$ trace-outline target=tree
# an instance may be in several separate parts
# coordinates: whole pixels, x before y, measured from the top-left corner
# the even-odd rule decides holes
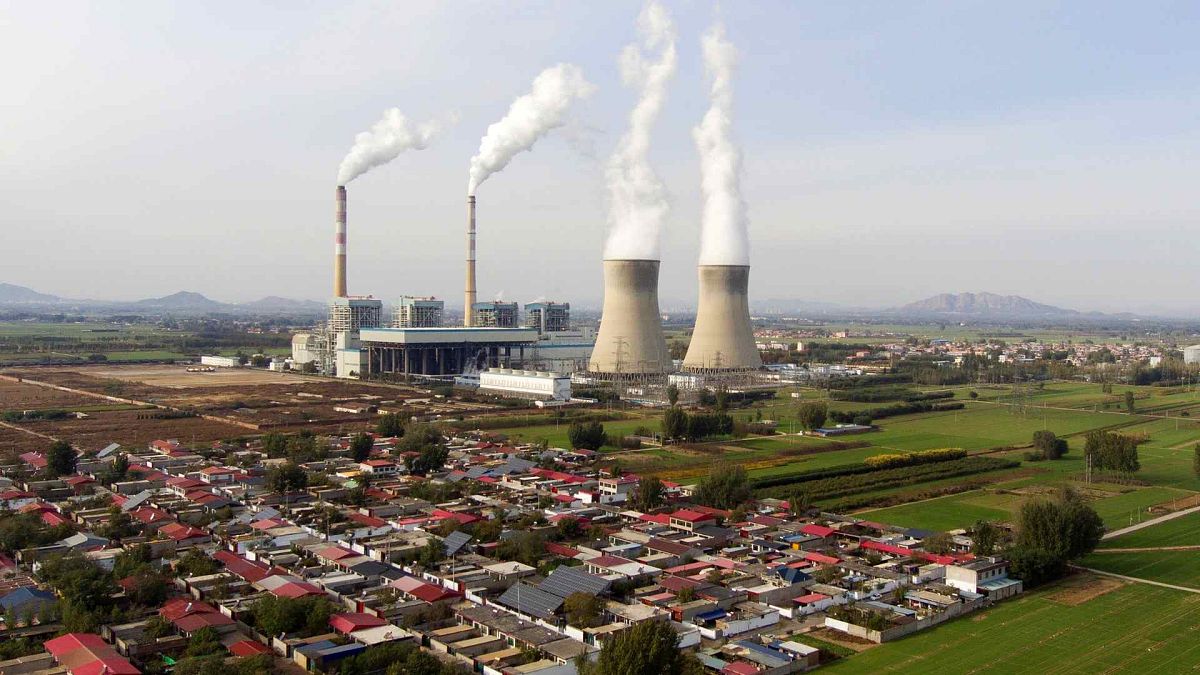
[[[252,611],[253,625],[262,633],[272,636],[295,633],[303,637],[314,635],[326,631],[329,618],[337,609],[325,596],[306,596],[298,598],[283,598],[267,594],[254,604]]]
[[[1124,393],[1124,403],[1127,413],[1134,413],[1136,408],[1134,394],[1132,390],[1126,390]]]
[[[825,403],[817,401],[804,401],[799,406],[797,410],[797,421],[803,429],[810,431],[822,427],[826,421],[828,409]]]
[[[269,458],[276,458],[285,456],[287,453],[287,437],[277,432],[272,432],[263,436],[261,440],[262,444],[262,450],[266,453]]]
[[[1099,542],[1104,532],[1103,522],[1094,509],[1087,505],[1079,494],[1069,487],[1063,487],[1053,500],[1036,499],[1023,504],[1018,515],[1018,528],[1015,546],[1006,553],[1014,566],[1014,574],[1031,586],[1061,575],[1065,569],[1066,563],[1090,553]]]
[[[796,488],[791,493],[788,499],[788,507],[794,516],[800,516],[806,513],[811,506],[811,491],[805,488]]]
[[[172,623],[160,615],[154,615],[148,620],[144,630],[144,634],[151,639],[158,639],[173,634],[174,628]]]
[[[1198,443],[1194,446],[1193,469],[1194,475],[1198,478],[1200,478],[1200,443]]]
[[[188,646],[183,654],[187,657],[193,657],[204,656],[223,653],[225,650],[220,641],[220,637],[216,630],[208,626],[204,626],[193,632],[190,637]]]
[[[578,518],[572,517],[565,517],[559,519],[556,524],[556,535],[559,540],[573,540],[581,537],[586,533]]]
[[[496,556],[500,559],[506,561],[515,560],[534,567],[545,553],[545,543],[541,535],[530,531],[522,531],[511,537],[502,541],[496,549]]]
[[[566,597],[563,606],[569,624],[578,628],[589,628],[601,625],[605,604],[599,597],[590,593],[576,592]]]
[[[606,442],[607,436],[602,424],[598,422],[592,422],[580,423],[576,422],[571,424],[568,431],[568,437],[572,448],[577,449],[599,450]]]
[[[48,471],[57,477],[76,473],[77,457],[75,450],[68,442],[62,440],[53,442],[48,451],[46,457]]]
[[[984,556],[990,555],[994,553],[998,545],[1001,534],[1000,528],[988,521],[981,520],[976,522],[972,529],[971,537],[972,539],[972,553]]]
[[[135,604],[144,607],[155,608],[159,606],[166,600],[169,589],[169,580],[161,574],[153,571],[147,567],[140,570],[132,575],[132,585],[127,591],[127,598]]]
[[[680,588],[676,595],[676,600],[680,603],[687,603],[693,601],[695,598],[695,587],[688,585]]]
[[[923,547],[927,552],[937,554],[945,554],[950,553],[953,549],[953,542],[951,537],[948,533],[942,532],[936,532],[923,540]]]
[[[404,435],[405,431],[404,424],[399,413],[386,413],[379,416],[376,426],[376,431],[379,436],[384,437],[400,437]]]
[[[289,461],[283,464],[272,467],[268,472],[266,478],[266,485],[274,492],[284,494],[304,489],[308,483],[308,477],[304,469]]]
[[[368,458],[373,447],[374,442],[371,436],[365,433],[360,432],[352,437],[349,448],[350,456],[355,462],[362,462]]]
[[[1057,460],[1068,452],[1068,442],[1064,439],[1059,439],[1052,431],[1036,431],[1033,435],[1033,445],[1037,452],[1041,454],[1042,458],[1048,460]]]
[[[75,552],[45,560],[38,574],[65,600],[82,608],[104,608],[110,606],[117,589],[108,573],[78,552]]]
[[[114,504],[109,508],[107,521],[95,531],[101,536],[110,539],[118,540],[138,534],[139,528],[134,525],[132,517]]]
[[[403,432],[404,436],[397,444],[397,449],[402,452],[419,452],[431,446],[439,446],[445,443],[445,438],[437,428],[427,423],[418,423],[412,425]]]
[[[703,478],[697,486],[695,493],[695,498],[697,502],[711,507],[729,509],[736,507],[750,499],[751,489],[745,469],[740,465],[734,465],[719,463],[714,465],[709,474]]]
[[[449,450],[443,444],[427,446],[420,451],[420,454],[409,462],[409,468],[411,473],[424,476],[442,469],[449,454]]]
[[[633,495],[633,505],[639,510],[645,512],[651,511],[663,504],[665,488],[663,483],[657,476],[643,476],[640,480],[636,490]]]
[[[666,390],[667,399],[670,406],[674,406],[678,403],[679,397],[679,388],[674,384],[669,384]]]
[[[184,578],[198,576],[203,576],[215,573],[221,567],[217,562],[200,551],[194,549],[179,559],[175,565],[175,575]]]
[[[98,477],[103,485],[109,485],[123,481],[128,477],[129,463],[128,459],[123,453],[100,472]]]
[[[1086,436],[1084,451],[1085,455],[1091,462],[1092,467],[1097,470],[1109,470],[1127,473],[1133,473],[1140,469],[1137,446],[1138,440],[1132,437],[1117,433],[1102,431],[1091,431]]]
[[[662,429],[665,439],[671,439],[681,438],[686,434],[688,414],[678,407],[672,407],[665,411],[662,420]]]
[[[589,670],[588,675],[682,675],[687,667],[688,658],[678,647],[679,637],[668,621],[644,621],[606,640],[593,669]]]

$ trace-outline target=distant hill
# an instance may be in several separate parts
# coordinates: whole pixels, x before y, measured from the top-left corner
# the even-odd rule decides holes
[[[40,293],[29,288],[12,284],[4,283],[0,283],[0,303],[56,303],[61,299],[56,296]]]
[[[969,293],[941,294],[902,306],[896,309],[897,313],[911,315],[950,315],[993,318],[1000,317],[1007,318],[1030,319],[1064,318],[1079,316],[1079,312],[1036,302],[1020,296],[1012,295],[1004,296],[992,293]]]
[[[197,311],[217,310],[228,309],[227,305],[210,299],[199,293],[185,291],[181,291],[174,294],[158,298],[152,298],[141,300],[131,303],[132,306],[159,309]]]

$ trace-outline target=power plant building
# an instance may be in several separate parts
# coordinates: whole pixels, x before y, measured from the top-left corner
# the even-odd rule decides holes
[[[1184,348],[1183,353],[1185,364],[1196,364],[1200,363],[1200,345],[1194,345]]]
[[[538,333],[532,329],[520,328],[443,327],[439,328],[364,328],[359,334],[363,363],[359,374],[364,377],[421,375],[426,376],[448,376],[476,373],[492,368],[510,368],[523,366],[533,355]]]
[[[401,296],[394,310],[392,328],[418,328],[439,327],[443,325],[444,302],[433,297]]]
[[[599,331],[589,364],[589,371],[604,377],[641,379],[662,375],[670,371],[673,365],[663,331],[658,299],[659,260],[604,260],[604,299]]]
[[[382,301],[368,297],[335,297],[330,304],[330,312],[328,328],[330,332],[358,331],[363,328],[374,328],[382,326]]]
[[[515,328],[519,326],[518,306],[516,302],[507,303],[497,301],[493,302],[477,302],[472,305],[472,327],[503,328]]]
[[[571,397],[571,377],[557,373],[542,371],[516,370],[503,368],[490,368],[479,375],[479,389],[484,392],[509,394],[527,398],[547,400],[568,401]]]
[[[525,326],[537,329],[540,334],[570,330],[570,303],[543,302],[525,303]]]

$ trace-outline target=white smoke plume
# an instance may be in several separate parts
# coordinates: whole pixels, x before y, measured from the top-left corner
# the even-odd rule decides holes
[[[619,63],[623,82],[638,91],[638,99],[629,116],[629,125],[605,168],[610,200],[609,229],[604,258],[609,259],[659,259],[660,235],[669,210],[669,203],[664,185],[649,164],[648,155],[652,128],[662,109],[666,96],[666,88],[676,70],[676,34],[669,14],[658,1],[652,0],[645,5],[638,18],[638,28],[641,44],[627,44],[620,56]],[[645,52],[659,50],[655,59]]]
[[[424,150],[448,123],[440,120],[433,120],[420,124],[415,123],[395,108],[386,111],[381,119],[373,125],[370,130],[356,134],[354,145],[340,164],[337,181],[338,185],[345,185],[359,176],[394,159],[404,151],[412,149]],[[453,123],[457,117],[452,115],[448,122]]]
[[[531,91],[515,100],[504,117],[489,126],[476,155],[471,158],[468,194],[474,195],[478,186],[493,174],[505,168],[515,155],[531,149],[535,142],[553,129],[563,125],[566,112],[575,100],[589,96],[596,88],[584,78],[581,68],[572,64],[559,64],[545,70],[534,79]]]
[[[732,110],[733,102],[732,77],[737,58],[736,49],[726,37],[723,25],[717,24],[704,35],[702,45],[706,73],[710,86],[710,107],[699,125],[693,129],[693,136],[699,153],[702,197],[700,265],[749,265],[749,248],[746,209],[740,190],[741,166],[741,152],[732,140]]]

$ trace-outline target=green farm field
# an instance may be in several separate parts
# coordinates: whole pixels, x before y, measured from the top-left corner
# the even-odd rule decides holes
[[[1008,674],[1174,673],[1190,671],[1200,662],[1200,640],[1190,638],[1200,630],[1200,595],[1140,584],[1128,584],[1077,604],[1063,597],[1067,580],[1011,599],[978,613],[851,656],[821,670],[833,673],[985,673]]]
[[[1097,548],[1112,549],[1185,546],[1200,546],[1200,512],[1196,512],[1122,535],[1102,542]]]
[[[1200,550],[1155,550],[1151,551],[1127,551],[1112,553],[1093,553],[1077,562],[1081,566],[1131,577],[1188,587],[1200,590]]]

